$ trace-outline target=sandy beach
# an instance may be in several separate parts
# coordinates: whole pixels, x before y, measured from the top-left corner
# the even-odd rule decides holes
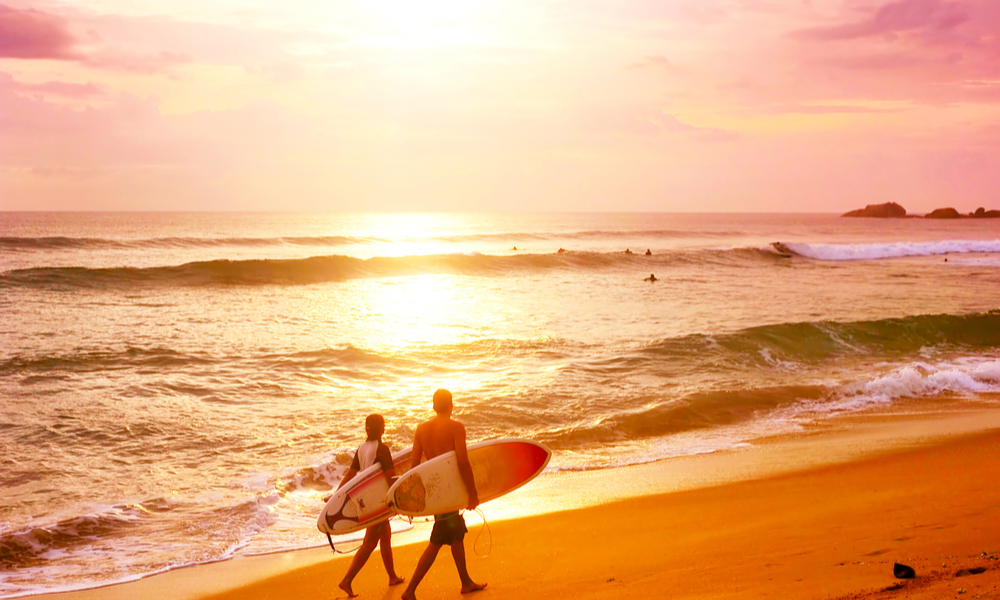
[[[859,442],[858,432],[792,443],[776,442],[770,449],[720,454],[622,469],[549,478],[549,485],[577,495],[590,488],[595,499],[614,497],[615,480],[662,477],[693,469],[725,481],[707,487],[692,478],[694,489],[647,493],[627,499],[602,501],[599,505],[495,521],[485,533],[477,515],[469,515],[468,555],[472,577],[490,585],[480,596],[493,599],[554,598],[1000,598],[1000,433],[995,429],[940,439],[922,436],[921,427],[932,430],[933,420],[906,424],[909,437],[895,438],[900,426],[874,428],[882,434],[878,452]],[[47,596],[58,600],[117,600],[127,598],[193,598],[219,600],[344,597],[336,587],[350,557],[333,557],[328,549],[315,549],[186,568],[118,586]],[[442,554],[418,591],[418,598],[459,598],[459,583],[450,556]],[[377,552],[353,585],[362,598],[399,598],[404,586],[389,588]],[[428,525],[419,525],[396,540],[396,564],[401,574],[410,575],[429,532]],[[892,575],[894,561],[914,567],[918,578],[903,582]],[[796,456],[809,467],[789,472],[786,460]],[[846,463],[822,464],[836,456],[851,457]],[[533,496],[525,491],[521,503]]]

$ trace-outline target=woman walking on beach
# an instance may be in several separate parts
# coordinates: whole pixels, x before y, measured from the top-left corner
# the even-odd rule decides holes
[[[338,487],[339,490],[358,473],[378,462],[382,467],[384,475],[390,484],[396,476],[390,450],[382,441],[385,426],[383,417],[377,413],[367,416],[365,424],[367,439],[359,448],[349,469]],[[339,586],[343,590],[351,597],[357,596],[352,589],[353,580],[367,561],[376,546],[380,546],[380,551],[385,568],[389,576],[389,586],[402,584],[404,580],[395,573],[391,544],[391,528],[387,520],[366,529],[364,540],[362,545],[354,557],[348,570]]]

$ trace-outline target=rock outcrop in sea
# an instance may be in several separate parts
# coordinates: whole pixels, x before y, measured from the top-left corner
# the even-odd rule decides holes
[[[890,218],[905,218],[907,215],[906,209],[894,202],[868,205],[863,209],[851,211],[842,215],[844,217]]]
[[[928,214],[923,218],[942,219],[983,218],[1000,218],[1000,210],[987,210],[981,207],[975,211],[967,214],[962,214],[956,208],[949,207],[937,209]]]
[[[954,219],[961,218],[964,216],[954,208],[949,207],[945,208],[936,209],[926,215],[925,218],[940,219]]]
[[[905,208],[894,202],[889,203],[868,205],[863,209],[859,209],[844,213],[842,217],[891,218],[917,218],[917,215],[908,215]],[[967,214],[960,213],[957,209],[950,207],[936,209],[922,217],[924,218],[937,219],[991,218],[1000,218],[1000,210],[987,210],[981,207],[975,211]]]

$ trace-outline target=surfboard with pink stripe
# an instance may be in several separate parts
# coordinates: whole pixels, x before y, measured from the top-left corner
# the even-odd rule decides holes
[[[519,488],[533,479],[545,469],[551,457],[551,451],[543,445],[532,440],[508,438],[479,443],[468,446],[469,459],[480,502],[484,503]],[[456,452],[452,451],[422,463],[399,478],[387,492],[386,503],[390,510],[409,516],[426,516],[459,510],[468,506],[468,495],[458,470]]]
[[[318,518],[317,527],[321,532],[333,535],[341,535],[360,530],[385,520],[394,515],[385,502],[389,483],[383,473],[382,467],[377,463],[359,473],[350,481],[331,496]],[[412,448],[408,448],[393,455],[393,463],[397,475],[409,469]]]

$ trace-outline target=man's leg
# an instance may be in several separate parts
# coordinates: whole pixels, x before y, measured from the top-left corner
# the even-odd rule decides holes
[[[389,578],[389,586],[401,584],[404,580],[396,574],[394,567],[394,563],[391,544],[391,526],[387,520],[382,525],[379,537],[379,546],[382,559]]]
[[[354,579],[360,571],[374,550],[379,541],[379,526],[377,525],[366,529],[365,537],[362,545],[354,557],[345,576],[338,586],[351,597],[357,596],[352,589],[352,584]]]
[[[470,593],[484,589],[487,585],[475,583],[470,577],[467,568],[464,544],[464,539],[452,543],[450,547],[462,584],[461,594],[465,594]]]
[[[441,549],[441,545],[430,542],[420,558],[406,590],[404,592],[401,597],[404,600],[415,600],[415,590],[434,562],[438,553]]]

